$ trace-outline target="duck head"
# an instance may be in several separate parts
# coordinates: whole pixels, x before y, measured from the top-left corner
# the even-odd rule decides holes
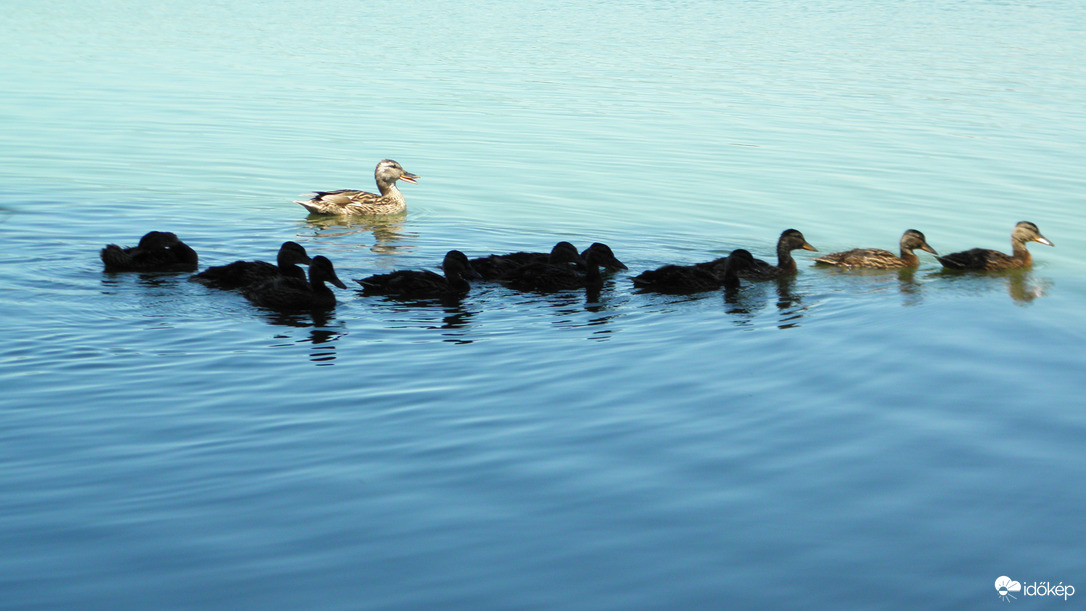
[[[1043,236],[1040,232],[1038,228],[1034,223],[1027,221],[1020,221],[1016,226],[1012,233],[1012,240],[1023,243],[1033,241],[1050,246],[1055,246],[1052,242]]]
[[[903,251],[910,252],[916,249],[919,249],[937,256],[939,254],[927,244],[924,234],[917,230],[913,229],[908,229],[903,235],[900,241],[900,247]]]
[[[399,163],[393,160],[385,159],[378,164],[375,170],[375,179],[378,184],[385,184],[392,185],[398,180],[402,180],[410,183],[415,184],[419,176],[405,171]]]
[[[328,282],[342,289],[348,288],[337,276],[332,263],[328,258],[318,255],[311,259],[309,271],[311,282],[318,281]]]

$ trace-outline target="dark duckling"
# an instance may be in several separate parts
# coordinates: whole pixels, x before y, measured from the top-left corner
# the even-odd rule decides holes
[[[362,285],[364,295],[384,295],[401,299],[424,299],[445,298],[465,295],[470,289],[469,279],[475,279],[479,276],[463,252],[453,249],[445,255],[442,265],[444,276],[425,270],[400,270],[385,274],[375,275],[355,281]]]
[[[737,249],[728,256],[711,261],[692,265],[668,265],[652,270],[645,271],[632,279],[636,287],[645,291],[672,294],[686,294],[716,290],[722,287],[732,289],[740,286],[739,273],[754,266],[754,259],[748,250]]]
[[[123,248],[115,244],[109,244],[100,251],[100,256],[105,266],[105,270],[111,272],[133,271],[140,272],[178,272],[195,271],[198,266],[198,255],[192,248],[185,244],[172,232],[151,231],[143,236],[136,247]]]
[[[280,276],[243,289],[243,294],[256,305],[279,311],[295,311],[311,309],[330,309],[336,305],[336,297],[332,290],[326,286],[325,281],[345,290],[346,286],[337,276],[332,263],[328,258],[319,255],[312,258],[309,267],[308,282],[297,278]]]
[[[302,282],[306,282],[306,272],[296,264],[309,264],[311,260],[304,247],[292,240],[283,243],[278,252],[276,265],[261,261],[238,261],[222,266],[214,266],[192,276],[191,280],[204,284],[210,287],[228,290],[236,290],[259,284],[278,277],[296,278]]]
[[[1032,264],[1032,258],[1026,246],[1027,242],[1033,241],[1050,246],[1055,245],[1042,235],[1034,222],[1022,221],[1016,225],[1011,235],[1012,249],[1013,254],[1010,256],[998,251],[978,248],[937,257],[945,268],[960,270],[1002,270],[1026,267]]]
[[[617,259],[612,249],[608,245],[597,242],[591,245],[579,254],[584,261],[588,260],[590,253],[599,251],[601,257],[599,260],[601,266],[608,271],[613,272],[621,270],[628,270],[627,266]]]
[[[889,251],[874,248],[856,249],[828,254],[814,259],[817,264],[832,265],[847,268],[894,269],[916,267],[920,264],[919,257],[914,253],[914,249],[919,249],[937,256],[939,254],[926,243],[926,238],[920,231],[913,229],[908,229],[904,233],[899,243],[900,249],[900,257]]]
[[[569,242],[563,241],[556,244],[549,253],[537,252],[517,252],[500,255],[491,255],[470,260],[470,265],[480,276],[483,280],[496,281],[513,271],[523,266],[535,263],[547,263],[556,252],[565,260],[583,262],[575,246]]]
[[[603,284],[600,266],[606,265],[607,255],[602,249],[588,250],[588,260],[583,260],[574,248],[571,252],[560,243],[554,249],[546,262],[535,262],[524,265],[504,275],[500,280],[506,286],[515,290],[523,291],[552,292],[585,288],[598,290]]]
[[[818,251],[807,242],[801,232],[795,229],[786,229],[781,235],[778,241],[777,248],[778,262],[776,266],[759,259],[754,259],[753,265],[739,272],[740,277],[755,280],[771,279],[785,275],[796,273],[797,265],[791,254],[792,250],[801,249],[811,251]]]

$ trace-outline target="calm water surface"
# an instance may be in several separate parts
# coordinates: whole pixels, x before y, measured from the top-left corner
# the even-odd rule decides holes
[[[1079,2],[559,2],[515,7],[509,3],[15,2],[0,13],[0,333],[0,609],[355,608],[992,608],[995,579],[1073,584],[1082,594],[1016,602],[1038,608],[1070,608],[1086,591],[1085,284],[1086,8]],[[458,306],[412,306],[339,291],[340,305],[327,317],[275,315],[176,275],[103,274],[97,252],[107,242],[133,244],[149,229],[172,230],[200,252],[202,266],[267,258],[288,238],[332,259],[344,280],[405,267],[433,268],[450,247],[477,255],[604,240],[632,269],[611,279],[598,301],[581,294],[527,295],[481,286]],[[903,230],[915,226],[942,253],[978,246],[1009,250],[1009,230],[1020,220],[1033,220],[1057,247],[1033,245],[1034,269],[1007,274],[947,275],[927,253],[916,272],[849,273],[812,268],[805,252],[794,280],[746,286],[736,295],[654,296],[634,292],[627,276],[668,262],[700,262],[742,247],[768,258],[781,230],[796,226],[822,253],[862,246],[894,249]],[[309,219],[290,199],[311,189],[373,188],[372,169],[384,157],[423,177],[404,188],[410,211],[385,222]]]

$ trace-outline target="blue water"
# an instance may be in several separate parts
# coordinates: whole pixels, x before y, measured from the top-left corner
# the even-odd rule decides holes
[[[1078,2],[649,2],[461,3],[6,1],[0,19],[0,597],[2,609],[273,609],[992,608],[997,577],[1086,587],[1086,412],[1086,265],[1083,260],[1086,219],[1086,6]],[[338,290],[340,304],[328,318],[274,315],[175,275],[104,274],[96,251],[108,242],[130,245],[150,229],[174,231],[201,254],[201,266],[268,258],[288,238],[332,259],[344,281],[393,269],[434,267],[450,247],[475,255],[605,241],[632,270],[612,277],[597,302],[579,293],[528,295],[479,286],[458,306],[410,306]],[[635,293],[627,276],[661,264],[705,261],[742,246],[767,259],[781,230],[796,226],[823,253],[861,246],[894,249],[903,230],[914,226],[942,253],[979,246],[1009,251],[1009,231],[1018,220],[1034,221],[1056,248],[1033,244],[1034,268],[1009,274],[949,275],[927,253],[915,274],[814,269],[806,252],[794,281],[748,285],[737,295],[657,296]],[[312,189],[373,188],[372,168],[384,157],[423,177],[405,186],[408,214],[385,221],[309,219],[291,200]],[[1068,600],[1017,600],[1033,608],[1070,608],[1086,591]]]

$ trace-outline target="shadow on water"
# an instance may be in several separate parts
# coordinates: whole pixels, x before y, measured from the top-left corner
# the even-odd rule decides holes
[[[276,335],[276,339],[291,339],[290,343],[281,345],[291,346],[301,343],[310,343],[309,360],[318,366],[332,366],[337,356],[335,344],[344,334],[342,329],[329,328],[329,323],[334,321],[333,310],[313,310],[309,312],[286,313],[260,309],[261,317],[271,325],[309,329],[308,336],[300,339],[287,335]]]
[[[468,338],[472,327],[472,320],[479,311],[465,307],[463,298],[452,296],[439,299],[399,299],[388,296],[365,296],[359,290],[358,295],[366,302],[382,310],[387,314],[400,315],[409,315],[408,319],[389,321],[392,327],[428,329],[441,331],[445,342],[460,344],[470,344],[475,340]]]
[[[930,274],[930,278],[937,278],[949,290],[959,294],[980,295],[1003,289],[1017,305],[1028,306],[1035,300],[1046,295],[1052,284],[1051,279],[1035,278],[1032,269],[1025,268],[997,271],[974,271],[952,270],[944,268]]]
[[[311,215],[302,221],[307,229],[312,230],[313,237],[339,237],[370,232],[375,239],[371,252],[386,254],[400,254],[412,249],[401,241],[417,239],[418,234],[404,231],[403,224],[407,213],[393,215],[368,217],[364,216],[345,216]]]

